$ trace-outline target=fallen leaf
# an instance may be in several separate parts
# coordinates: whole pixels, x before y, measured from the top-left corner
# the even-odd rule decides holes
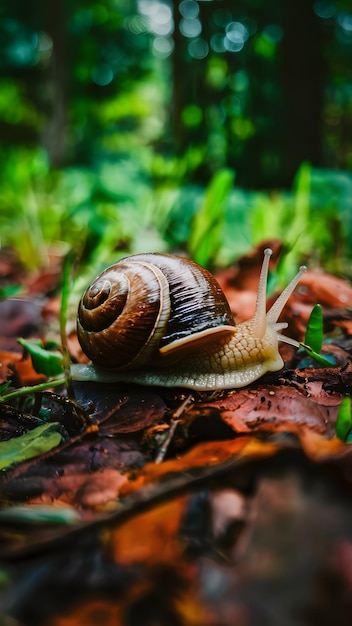
[[[144,388],[137,385],[107,384],[74,382],[75,398],[82,406],[87,408],[94,417],[95,421],[100,424],[100,431],[102,435],[114,435],[140,431],[161,421],[167,410],[167,406],[159,393],[151,388]]]
[[[13,477],[9,474],[3,485],[3,491],[6,496],[19,503],[24,499],[31,504],[58,502],[73,505],[84,509],[87,515],[92,516],[90,511],[99,510],[110,504],[111,500],[117,501],[119,497],[119,491],[126,482],[129,472],[133,472],[144,464],[147,458],[138,448],[137,443],[97,437],[95,441],[93,439],[76,443],[39,462]]]
[[[58,431],[59,423],[51,423],[38,426],[17,437],[4,441],[0,442],[0,469],[8,468],[10,466],[31,458],[36,457],[49,451],[58,446],[62,439],[62,434]]]
[[[23,385],[31,385],[38,384],[46,380],[46,376],[42,374],[38,374],[34,369],[32,361],[30,357],[23,358],[21,353],[14,351],[13,352],[7,351],[0,351],[0,384],[8,380],[15,380],[17,383],[19,379]]]

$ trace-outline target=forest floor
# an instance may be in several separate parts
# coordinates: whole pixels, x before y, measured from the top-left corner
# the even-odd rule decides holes
[[[352,595],[352,447],[336,436],[335,426],[339,407],[352,388],[352,287],[346,282],[322,271],[307,271],[284,313],[290,336],[301,340],[313,304],[322,305],[326,338],[322,352],[335,359],[332,368],[317,367],[304,353],[286,345],[281,348],[286,367],[241,390],[205,393],[128,385],[74,384],[74,400],[62,387],[0,403],[2,446],[16,461],[2,464],[0,489],[0,624],[7,626],[35,625],[208,626],[343,626],[351,623]],[[5,286],[21,283],[23,292],[0,302],[0,385],[11,379],[11,388],[37,384],[46,378],[33,369],[32,361],[17,342],[18,337],[43,339],[57,324],[60,308],[58,289],[61,268],[56,266],[31,275],[24,272],[8,253],[1,254],[0,273]],[[239,322],[251,316],[262,253],[260,248],[241,260],[240,265],[217,276]],[[67,338],[72,359],[82,360],[74,329]],[[22,458],[19,450],[32,450]]]

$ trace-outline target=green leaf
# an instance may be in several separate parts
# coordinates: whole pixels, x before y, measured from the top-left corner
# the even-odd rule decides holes
[[[310,346],[303,343],[300,343],[300,345],[309,356],[315,359],[318,363],[324,367],[332,367],[336,364],[335,363],[329,360],[329,359],[314,351]]]
[[[350,439],[348,435],[352,427],[351,404],[351,398],[346,396],[342,401],[339,408],[336,422],[335,427],[336,436],[340,439],[349,443],[351,443]]]
[[[0,287],[0,300],[6,299],[11,297],[20,292],[23,286],[19,285],[8,285],[10,286],[6,286]]]
[[[29,431],[22,436],[5,441],[0,442],[0,469],[6,468],[12,465],[37,456],[49,451],[59,445],[62,439],[61,433],[57,431],[60,424],[56,422],[42,425]]]
[[[324,367],[330,367],[334,366],[334,362],[329,360],[329,356],[325,357],[320,354],[319,353],[321,349],[323,341],[323,319],[321,306],[318,304],[313,308],[309,318],[304,343],[300,344],[307,354],[316,360],[321,365]]]
[[[6,509],[0,511],[0,521],[13,521],[18,523],[31,524],[68,524],[76,522],[80,520],[79,514],[71,507],[62,507],[43,505],[28,505],[24,506],[20,505],[18,506],[12,506]]]
[[[210,183],[206,191],[204,201],[195,216],[192,224],[192,228],[189,239],[189,250],[192,258],[200,264],[206,266],[215,255],[221,244],[221,228],[224,222],[225,210],[225,204],[228,199],[234,180],[234,171],[225,168],[216,173]]]
[[[0,396],[2,396],[6,391],[10,384],[10,381],[8,381],[0,385]]]
[[[322,309],[320,305],[316,304],[312,310],[309,318],[305,337],[304,344],[308,345],[314,352],[319,353],[321,349],[323,340],[323,320]]]
[[[42,373],[49,377],[54,377],[63,373],[63,356],[59,351],[50,352],[44,348],[42,342],[35,340],[26,340],[19,337],[18,342],[27,350],[31,357],[34,369],[38,373]]]

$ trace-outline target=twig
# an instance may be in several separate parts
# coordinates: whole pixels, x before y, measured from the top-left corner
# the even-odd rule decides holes
[[[169,429],[167,436],[159,450],[155,460],[156,465],[157,464],[161,463],[164,459],[175,432],[180,420],[180,418],[191,401],[193,396],[189,395],[181,404],[174,413],[172,417],[172,422]]]

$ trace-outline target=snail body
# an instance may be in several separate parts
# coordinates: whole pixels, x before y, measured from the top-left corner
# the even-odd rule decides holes
[[[73,379],[106,382],[129,382],[170,387],[184,387],[196,390],[214,390],[244,387],[267,372],[280,370],[284,365],[278,349],[278,342],[283,341],[299,347],[299,343],[279,333],[288,324],[276,322],[283,308],[306,268],[301,268],[267,313],[266,310],[266,285],[271,250],[266,248],[259,282],[256,309],[253,318],[236,326],[227,299],[212,274],[194,262],[174,255],[149,253],[130,256],[103,271],[82,296],[78,309],[77,332],[82,349],[93,363],[72,366]]]

